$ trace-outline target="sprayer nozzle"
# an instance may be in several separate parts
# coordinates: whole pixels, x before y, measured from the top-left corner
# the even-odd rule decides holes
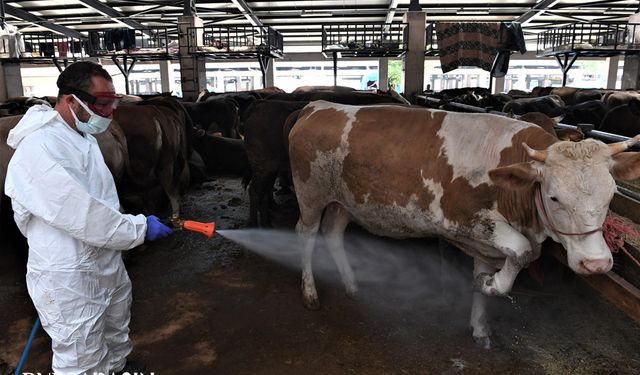
[[[185,220],[182,225],[183,229],[198,232],[203,234],[208,237],[212,237],[215,231],[215,222],[207,223],[203,223],[189,220]]]

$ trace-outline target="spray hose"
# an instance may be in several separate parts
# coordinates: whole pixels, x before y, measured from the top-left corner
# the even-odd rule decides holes
[[[210,238],[214,235],[215,229],[215,222],[205,223],[189,220],[184,220],[174,216],[171,221],[171,227],[175,230],[182,230],[195,232],[200,233]]]

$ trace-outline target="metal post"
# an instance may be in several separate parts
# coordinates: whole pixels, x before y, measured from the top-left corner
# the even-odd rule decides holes
[[[337,52],[334,51],[332,54],[333,58],[333,63],[334,81],[334,86],[337,86]]]
[[[426,13],[421,11],[407,11],[404,16],[404,23],[409,24],[405,27],[408,28],[407,52],[403,55],[404,67],[404,96],[412,103],[415,95],[423,94],[424,86],[424,62],[426,35],[425,31],[426,27]]]
[[[262,74],[262,78],[263,88],[267,88],[267,70],[269,67],[271,61],[271,57],[267,55],[258,54],[258,60],[261,70]]]
[[[127,56],[123,56],[122,64],[120,64],[116,56],[112,56],[112,60],[114,63],[122,73],[125,79],[125,92],[128,96],[130,93],[129,80],[129,76],[137,60],[134,56],[129,66],[127,66],[127,62],[128,58]]]

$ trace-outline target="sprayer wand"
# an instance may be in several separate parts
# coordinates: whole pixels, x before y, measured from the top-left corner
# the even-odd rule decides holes
[[[171,225],[174,230],[182,230],[191,231],[195,232],[200,233],[210,238],[214,235],[215,229],[215,222],[205,223],[189,220],[184,220],[177,217],[173,217],[171,221]]]

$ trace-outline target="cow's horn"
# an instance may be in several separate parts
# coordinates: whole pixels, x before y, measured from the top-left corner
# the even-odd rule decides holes
[[[542,151],[531,149],[527,144],[523,142],[522,144],[525,149],[530,157],[535,160],[541,162],[545,162],[545,161],[547,157],[547,152],[546,150]]]
[[[622,152],[626,150],[630,147],[639,142],[640,142],[640,134],[628,140],[611,144],[608,145],[611,151],[611,155],[614,155],[618,153]]]

